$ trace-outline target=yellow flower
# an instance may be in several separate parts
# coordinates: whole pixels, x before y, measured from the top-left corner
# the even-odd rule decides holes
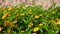
[[[60,20],[58,20],[56,24],[56,25],[60,24]]]
[[[32,14],[32,10],[28,10],[30,11],[27,13]]]
[[[2,29],[4,28],[0,27],[0,31],[2,31]]]
[[[17,21],[12,22],[15,23],[17,23]]]
[[[33,23],[31,23],[27,26],[30,27],[34,26],[33,25]]]
[[[21,14],[20,15],[20,16],[24,16],[26,14],[23,13]]]
[[[28,10],[31,11],[32,11],[32,9]]]
[[[54,32],[54,30],[51,31]]]
[[[4,23],[4,27],[7,27],[5,26],[10,25],[11,28],[13,25],[14,24],[10,21],[5,21]]]
[[[24,9],[26,9],[26,7],[21,7]]]
[[[40,29],[37,27],[35,27],[33,31],[34,32],[38,31]]]
[[[13,25],[13,23],[12,22],[8,22],[8,23],[10,26],[11,28]]]
[[[44,15],[42,14],[38,15],[40,16]]]
[[[5,27],[9,24],[7,22],[4,22],[4,27]]]
[[[8,10],[12,10],[14,8],[10,7],[9,6]]]
[[[9,29],[7,31],[9,34],[11,30]]]
[[[31,33],[34,34],[38,34],[36,33]]]
[[[35,15],[36,20],[38,18],[40,17],[37,15]]]
[[[39,23],[39,26],[43,26],[42,22],[40,25]]]
[[[21,32],[25,32],[23,29]]]
[[[8,13],[5,13],[2,17],[2,19],[5,19],[7,17]]]

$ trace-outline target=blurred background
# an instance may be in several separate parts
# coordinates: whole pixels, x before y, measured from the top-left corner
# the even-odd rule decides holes
[[[50,7],[51,4],[55,2],[57,3],[56,6],[60,6],[60,0],[0,0],[0,7],[13,6],[20,5],[21,4],[25,4],[30,6],[33,5],[43,5],[44,8],[46,8]]]

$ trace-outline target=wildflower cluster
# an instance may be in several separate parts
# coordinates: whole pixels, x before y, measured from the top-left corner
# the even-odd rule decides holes
[[[4,8],[0,10],[0,34],[59,34],[60,30],[60,7],[55,7],[57,8],[52,7],[54,8],[50,8],[46,10],[45,10],[40,6],[27,6],[29,7],[21,6],[14,6],[10,7]]]

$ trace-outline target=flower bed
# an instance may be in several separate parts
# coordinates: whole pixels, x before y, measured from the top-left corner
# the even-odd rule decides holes
[[[21,6],[11,6],[13,7],[4,8],[0,8],[0,34],[59,34],[60,30],[60,7],[55,7],[57,8],[51,7],[47,10],[45,10],[41,7],[43,6],[27,6],[29,7]]]

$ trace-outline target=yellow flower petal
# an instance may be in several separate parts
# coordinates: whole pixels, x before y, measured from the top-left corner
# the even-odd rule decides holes
[[[30,27],[34,26],[33,25],[33,23],[31,23],[27,26]]]
[[[9,34],[11,30],[9,29],[7,31]]]
[[[56,24],[60,24],[60,20],[59,22],[58,20]]]
[[[7,22],[4,22],[4,27],[5,27],[9,24]]]
[[[26,7],[21,7],[24,9],[26,9]]]
[[[30,11],[27,13],[32,14],[32,10],[28,10]]]
[[[17,23],[17,21],[12,22],[15,23]]]
[[[36,33],[31,33],[34,34],[38,34]]]
[[[14,8],[10,7],[9,6],[8,10],[12,10]]]
[[[2,31],[2,29],[4,28],[0,27],[0,31]]]
[[[60,24],[60,19],[58,19],[56,25]]]
[[[37,15],[35,15],[36,20],[38,18],[40,17]]]
[[[39,28],[37,27],[35,28],[34,28],[33,32],[35,32],[39,30]]]
[[[38,15],[40,16],[44,15],[42,14]]]
[[[26,14],[23,13],[21,14],[20,15],[20,16],[24,16]]]
[[[25,32],[23,29],[21,32]]]
[[[44,25],[42,23],[38,25],[40,26],[40,27]]]
[[[5,19],[7,17],[8,13],[5,13],[2,17],[2,19]]]

